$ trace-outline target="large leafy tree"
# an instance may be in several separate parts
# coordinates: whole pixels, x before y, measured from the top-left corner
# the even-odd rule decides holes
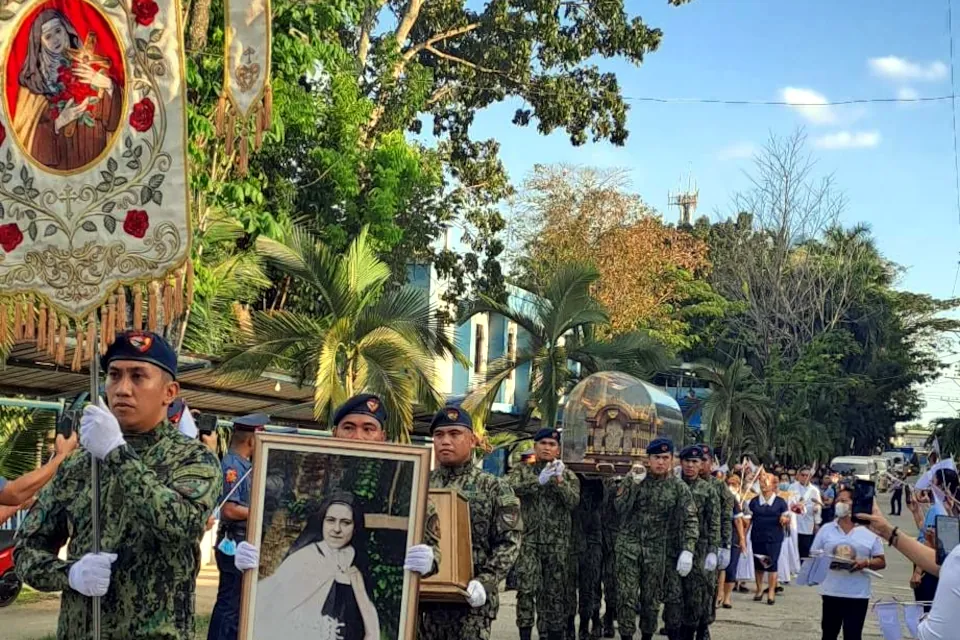
[[[435,386],[435,361],[457,354],[437,310],[431,307],[426,291],[412,287],[388,288],[390,269],[376,254],[364,228],[341,255],[301,229],[294,229],[283,242],[260,237],[257,245],[260,252],[283,273],[318,293],[322,314],[308,314],[282,310],[254,311],[241,326],[238,339],[228,350],[220,368],[224,374],[254,379],[268,369],[282,370],[315,385],[315,415],[322,424],[329,424],[333,409],[349,397],[360,392],[378,393],[390,408],[387,432],[391,438],[408,439],[415,404],[420,403],[431,409],[441,405],[445,398]]]
[[[526,416],[537,410],[544,425],[556,425],[561,398],[581,376],[603,370],[617,370],[641,377],[646,377],[664,368],[668,361],[665,349],[660,343],[641,332],[624,333],[608,340],[597,337],[597,330],[609,323],[609,316],[590,291],[600,276],[593,267],[577,263],[570,263],[560,267],[539,293],[517,308],[482,295],[467,307],[463,317],[470,317],[478,313],[497,313],[516,323],[524,333],[516,354],[501,357],[489,364],[485,379],[466,399],[464,404],[483,419],[505,380],[518,368],[530,366],[532,371],[530,402]]]

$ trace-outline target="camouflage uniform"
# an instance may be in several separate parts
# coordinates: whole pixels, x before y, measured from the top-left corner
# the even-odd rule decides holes
[[[421,603],[420,640],[489,640],[491,625],[499,610],[499,584],[517,559],[523,528],[519,501],[507,482],[475,467],[472,462],[456,467],[440,467],[430,473],[430,488],[457,488],[469,501],[473,553],[473,578],[482,584],[487,595],[487,602],[476,610],[465,604]]]
[[[659,478],[649,475],[639,483],[625,477],[618,486],[614,504],[620,519],[620,530],[616,539],[616,564],[618,599],[618,626],[622,638],[631,638],[635,632],[637,615],[636,608],[638,589],[642,586],[640,594],[640,629],[645,638],[656,632],[660,604],[664,603],[671,614],[678,610],[672,606],[681,600],[680,577],[676,570],[677,559],[683,550],[694,552],[699,533],[699,524],[694,501],[688,486],[671,474]],[[671,629],[679,628],[680,620],[665,616],[666,628]]]
[[[602,564],[602,528],[601,511],[603,500],[603,486],[601,480],[594,478],[581,478],[581,497],[579,505],[574,512],[573,524],[575,545],[571,545],[572,568],[576,570],[576,581],[570,580],[571,586],[575,585],[568,611],[578,610],[580,621],[580,630],[579,635],[581,639],[600,637],[599,619],[600,601],[600,588]],[[589,632],[591,620],[593,620],[593,634]],[[579,592],[579,603],[577,598]]]
[[[691,573],[681,579],[682,600],[666,604],[663,619],[672,621],[683,620],[682,626],[687,628],[687,637],[691,637],[695,630],[707,628],[713,609],[717,579],[716,570],[708,571],[704,568],[705,557],[710,553],[717,553],[720,542],[720,500],[713,485],[704,479],[698,477],[692,480],[684,479],[693,496],[699,520],[699,536],[696,545]],[[668,630],[677,628],[668,623]]]
[[[719,498],[720,512],[720,548],[730,550],[732,545],[733,525],[733,513],[735,498],[728,488],[725,482],[713,476],[708,476],[708,481],[714,488]],[[713,624],[716,618],[717,592],[719,585],[716,580],[713,585],[712,604],[708,624]]]
[[[571,513],[580,500],[580,482],[573,472],[565,469],[562,475],[562,482],[552,476],[544,486],[539,483],[539,476],[547,463],[538,462],[533,465],[524,464],[516,466],[510,473],[508,482],[520,500],[524,527],[524,533],[517,563],[518,592],[517,597],[517,627],[531,628],[536,618],[539,635],[563,630],[568,616],[566,587],[569,583],[567,567],[571,545]]]
[[[200,554],[199,543],[222,487],[221,467],[215,455],[201,443],[183,436],[166,420],[151,432],[124,436],[127,444],[111,451],[101,465],[101,549],[116,554],[109,590],[102,599],[101,638],[107,640],[147,639],[152,640],[194,640],[195,579],[199,569]],[[19,575],[38,591],[62,591],[57,639],[90,639],[92,632],[91,599],[69,588],[68,575],[70,564],[92,549],[90,453],[80,451],[63,463],[53,481],[43,489],[20,529],[14,558]],[[57,557],[58,549],[69,540],[66,563]]]
[[[604,637],[612,638],[614,634],[614,622],[616,615],[618,603],[617,598],[617,584],[615,566],[615,543],[619,530],[619,519],[614,504],[614,499],[618,486],[622,479],[610,477],[603,480],[604,495],[601,509],[602,525],[601,529],[602,541],[602,571],[601,575],[605,605],[603,624]]]

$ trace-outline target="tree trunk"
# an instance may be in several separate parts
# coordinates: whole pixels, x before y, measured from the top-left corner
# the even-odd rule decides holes
[[[206,48],[209,24],[211,4],[211,0],[193,0],[192,5],[189,23],[189,29],[187,43],[187,55],[192,56],[198,55]]]

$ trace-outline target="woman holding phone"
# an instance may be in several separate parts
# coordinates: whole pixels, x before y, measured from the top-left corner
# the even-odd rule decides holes
[[[837,640],[842,628],[844,640],[860,640],[870,600],[872,584],[870,575],[862,570],[867,569],[875,571],[885,569],[886,563],[881,539],[867,528],[856,523],[852,518],[854,491],[847,486],[838,492],[835,503],[835,520],[821,527],[811,546],[811,556],[822,555],[832,558],[829,570],[819,589],[822,600],[822,618],[821,623],[823,640]]]

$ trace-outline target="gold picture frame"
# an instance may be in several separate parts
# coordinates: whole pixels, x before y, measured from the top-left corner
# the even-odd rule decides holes
[[[362,637],[373,627],[378,637],[393,640],[416,640],[419,575],[402,569],[407,547],[422,542],[428,496],[431,448],[419,446],[275,434],[258,434],[255,448],[247,540],[261,548],[260,570],[247,572],[244,577],[239,638],[245,640],[270,636],[291,640],[315,638],[331,625],[341,629],[344,638]]]

